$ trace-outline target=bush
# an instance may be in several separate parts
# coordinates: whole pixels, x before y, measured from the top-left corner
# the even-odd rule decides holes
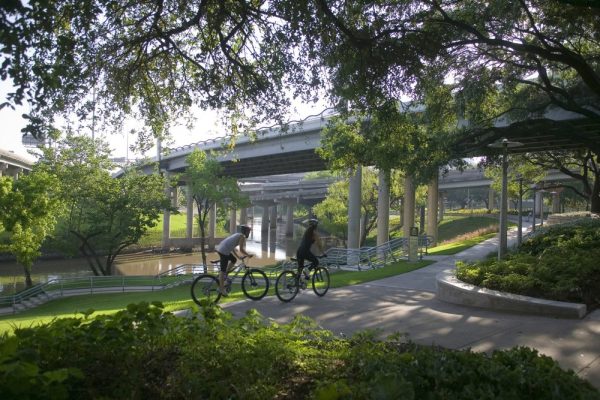
[[[216,307],[206,308],[192,318],[177,317],[162,311],[162,306],[142,303],[111,316],[60,320],[40,327],[16,330],[15,335],[0,337],[0,391],[4,398],[38,399],[159,399],[270,399],[340,399],[394,398],[411,399],[478,399],[483,398],[506,399],[598,399],[598,391],[571,371],[564,371],[552,360],[526,347],[486,354],[417,345],[394,336],[382,341],[376,340],[373,332],[360,333],[348,339],[334,337],[331,332],[319,329],[313,321],[300,316],[287,326],[269,323],[254,311],[237,321]]]
[[[575,221],[567,225],[554,226],[541,230],[524,242],[517,253],[510,254],[506,260],[499,261],[491,259],[475,263],[457,263],[457,278],[471,284],[497,290],[554,300],[584,303],[592,310],[600,306],[600,235],[600,221],[588,220]]]

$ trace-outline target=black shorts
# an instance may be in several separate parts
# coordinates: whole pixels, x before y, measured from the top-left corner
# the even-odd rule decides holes
[[[237,259],[231,252],[229,255],[225,255],[220,253],[218,253],[220,257],[220,268],[221,272],[227,272],[227,267],[230,261],[234,263],[238,260]]]

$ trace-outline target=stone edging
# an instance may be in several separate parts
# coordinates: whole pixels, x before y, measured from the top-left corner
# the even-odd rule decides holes
[[[548,316],[563,318],[582,319],[587,313],[586,305],[582,304],[548,300],[519,295],[483,288],[463,282],[457,279],[454,272],[442,272],[436,275],[437,293],[436,297],[441,300],[450,303],[496,310]]]

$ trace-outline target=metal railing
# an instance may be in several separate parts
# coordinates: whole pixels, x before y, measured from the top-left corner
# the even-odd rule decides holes
[[[213,265],[206,266],[198,264],[183,264],[153,276],[96,276],[52,279],[47,282],[36,285],[30,288],[8,296],[0,296],[0,314],[9,312],[14,313],[24,309],[32,307],[48,299],[67,296],[100,293],[162,290],[193,281],[195,275],[202,273],[218,273],[218,268]],[[331,248],[326,251],[327,257],[322,259],[322,263],[332,268],[348,269],[359,271],[383,267],[390,262],[394,262],[404,258],[408,258],[408,240],[404,238],[397,238],[378,246],[355,249],[349,249],[338,247]],[[268,276],[275,277],[282,269],[289,268],[289,261],[282,261],[275,266],[264,269]],[[419,241],[419,252],[422,258],[431,242],[431,238],[427,236],[420,236]]]
[[[362,247],[358,249],[350,249],[338,247],[331,248],[326,251],[327,257],[322,260],[323,263],[331,267],[360,271],[382,267],[389,263],[404,259],[408,259],[408,238],[395,238],[386,243],[377,246],[369,247]],[[428,248],[432,242],[432,236],[421,235],[418,240],[418,253],[420,258],[427,254]]]

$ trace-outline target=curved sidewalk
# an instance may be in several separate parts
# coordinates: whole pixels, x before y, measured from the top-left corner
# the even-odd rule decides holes
[[[470,348],[475,351],[488,351],[519,346],[527,346],[553,358],[565,369],[571,369],[600,389],[600,309],[588,314],[584,319],[576,320],[497,312],[442,302],[436,298],[436,275],[440,272],[453,270],[455,260],[474,260],[484,257],[497,249],[497,239],[491,239],[456,255],[431,257],[438,260],[434,264],[405,274],[363,284],[330,290],[325,297],[319,298],[309,290],[302,291],[291,303],[282,303],[274,295],[257,302],[247,301],[226,304],[222,307],[237,316],[241,316],[249,309],[255,308],[263,315],[281,323],[289,322],[296,314],[303,314],[312,318],[323,327],[337,334],[343,333],[349,335],[357,331],[376,329],[380,331],[382,337],[394,333],[404,333],[415,342],[423,344],[433,344],[456,349]]]

